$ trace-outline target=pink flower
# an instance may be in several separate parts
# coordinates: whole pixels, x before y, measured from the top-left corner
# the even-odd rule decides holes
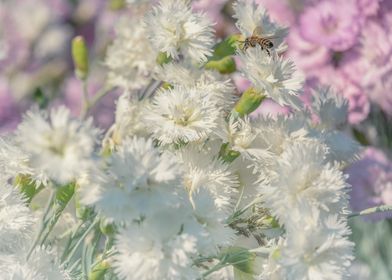
[[[350,176],[348,181],[352,186],[351,199],[350,203],[353,210],[356,211],[360,211],[372,207],[385,204],[392,205],[392,163],[382,151],[375,148],[367,148],[363,153],[361,160],[355,163],[350,168],[346,169]],[[380,214],[375,214],[364,217],[368,220],[375,221],[389,217],[392,217],[392,213],[384,213]]]
[[[337,0],[329,0],[327,1],[321,1],[314,6],[305,9],[299,20],[299,26],[302,36],[309,41],[329,48],[335,51],[343,51],[348,49],[357,43],[361,25],[361,17],[355,0],[347,0],[343,1]]]
[[[300,69],[306,72],[311,71],[314,69],[327,65],[330,61],[331,57],[329,49],[325,47],[308,41],[301,35],[300,31],[296,28],[291,28],[288,39],[288,43],[289,47],[288,52],[288,57],[292,58]]]
[[[16,102],[12,96],[6,80],[0,77],[0,134],[2,134],[11,131],[16,128],[21,119],[21,113],[19,108]]]

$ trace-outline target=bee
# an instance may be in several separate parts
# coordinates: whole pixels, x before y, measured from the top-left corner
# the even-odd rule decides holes
[[[261,35],[263,30],[261,26],[257,26],[254,30],[251,36],[246,38],[245,41],[239,41],[244,44],[242,49],[245,51],[250,47],[256,47],[257,43],[261,48],[261,49],[266,51],[268,55],[271,55],[271,51],[270,51],[274,46],[273,42],[270,40],[278,37],[276,36],[263,36]]]

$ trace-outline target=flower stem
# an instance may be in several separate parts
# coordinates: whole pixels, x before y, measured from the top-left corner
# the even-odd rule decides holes
[[[385,212],[390,211],[392,211],[392,205],[382,205],[378,206],[366,209],[359,212],[357,212],[353,213],[348,216],[350,218],[358,216],[363,216],[372,214],[377,213]]]
[[[44,211],[41,224],[40,229],[26,257],[26,260],[28,260],[35,248],[38,244],[40,241],[42,233],[45,231],[47,224],[47,216],[51,208],[56,197],[56,192],[53,190],[51,190],[50,197]]]

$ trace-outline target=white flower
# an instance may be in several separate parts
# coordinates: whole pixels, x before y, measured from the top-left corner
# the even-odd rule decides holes
[[[195,87],[199,88],[201,90],[209,91],[211,96],[217,101],[217,109],[223,111],[229,112],[233,108],[235,101],[239,98],[235,95],[236,93],[235,88],[232,81],[230,79],[226,79],[214,71],[203,70],[201,69],[196,69],[188,63],[184,62],[182,63],[168,63],[162,66],[158,72],[158,78],[174,86]]]
[[[58,262],[58,258],[57,253],[53,250],[46,249],[42,247],[37,247],[32,253],[27,261],[25,254],[15,255],[0,255],[0,263],[1,279],[8,280],[20,279],[43,280],[71,280],[71,276],[69,272],[64,269]]]
[[[147,32],[142,23],[142,19],[134,16],[124,16],[116,23],[116,37],[112,44],[108,49],[105,61],[105,65],[109,68],[108,79],[109,83],[114,86],[118,86],[128,90],[134,90],[144,88],[151,80],[151,75],[156,65],[156,58],[157,54],[152,50],[151,45],[147,38]]]
[[[194,214],[197,220],[209,234],[199,242],[203,243],[201,246],[205,247],[204,252],[216,253],[219,247],[232,245],[235,239],[235,232],[225,223],[230,214],[230,210],[229,206],[217,208],[215,202],[214,196],[207,188],[200,188],[192,193],[191,197],[194,210]]]
[[[104,144],[109,144],[112,149],[116,144],[120,144],[125,139],[129,137],[138,136],[145,136],[148,134],[146,130],[145,124],[141,121],[143,108],[148,104],[148,100],[139,100],[134,96],[126,93],[121,95],[117,101],[116,107],[115,118],[115,123],[112,127],[109,135],[107,135],[111,137],[104,140],[110,142]]]
[[[332,165],[326,163],[326,159],[327,149],[319,142],[314,140],[310,140],[306,142],[301,141],[292,143],[292,146],[287,148],[277,160],[275,166],[271,167],[271,175],[268,181],[261,184],[259,190],[263,199],[264,205],[270,209],[273,215],[276,215],[280,222],[286,225],[299,222],[303,217],[312,215],[312,212],[321,210],[324,213],[347,213],[347,196],[348,186],[345,181],[346,178],[338,168]]]
[[[93,178],[82,183],[81,191],[82,203],[94,206],[104,216],[117,222],[129,222],[135,219],[151,215],[159,211],[163,208],[178,205],[181,200],[181,195],[179,184],[179,169],[173,157],[166,153],[160,154],[158,150],[154,147],[151,139],[147,140],[140,138],[132,138],[124,141],[111,156],[107,170],[107,174],[103,174],[98,171],[91,174]]]
[[[32,241],[30,239],[33,234],[34,226],[36,220],[30,210],[26,205],[26,203],[21,194],[12,186],[2,181],[0,184],[0,253],[7,253],[16,252]]]
[[[184,142],[186,143],[204,140],[211,134],[216,127],[218,118],[221,114],[216,108],[216,103],[209,91],[193,87],[189,88],[183,87],[175,87],[174,89],[162,90],[156,95],[152,101],[152,105],[145,110],[144,116],[144,120],[155,138],[163,144],[172,144]]]
[[[49,114],[41,111],[29,111],[25,116],[23,121],[18,127],[16,134],[16,140],[18,144],[29,157],[28,164],[33,169],[35,174],[42,174],[44,184],[51,179],[61,184],[67,183],[75,179],[88,169],[91,164],[96,138],[98,133],[92,126],[92,119],[84,122],[71,118],[69,110],[64,107],[52,110]]]
[[[228,165],[216,158],[217,154],[213,155],[208,151],[192,145],[188,145],[181,149],[179,153],[180,164],[183,166],[184,172],[184,184],[190,195],[202,188],[208,189],[214,197],[216,208],[224,208],[232,204],[231,200],[233,195],[237,190],[238,184],[239,184],[237,176],[231,172]]]
[[[284,38],[288,33],[288,28],[283,27],[271,21],[271,20],[267,12],[262,6],[257,4],[252,0],[237,0],[233,5],[234,13],[233,17],[237,19],[236,26],[245,37],[250,37],[256,28],[257,27],[262,29],[261,34],[256,34],[262,36],[274,36],[273,42],[276,48],[283,51],[286,47],[283,43]]]
[[[0,168],[2,176],[5,180],[7,180],[15,177],[19,174],[28,175],[33,175],[33,171],[28,165],[29,161],[29,157],[18,145],[18,144],[13,137],[8,137],[6,138],[0,138]],[[39,182],[41,180],[35,176],[35,177]]]
[[[222,122],[217,132],[218,136],[222,139],[223,143],[229,143],[231,150],[235,151],[240,152],[243,157],[250,159],[256,158],[265,160],[271,157],[268,144],[266,145],[265,135],[263,135],[262,131],[256,127],[252,124],[249,118],[242,119],[231,116],[228,123]]]
[[[161,52],[166,52],[168,56],[177,59],[182,55],[198,62],[206,61],[207,56],[212,54],[211,48],[213,43],[213,30],[212,25],[206,16],[200,13],[191,12],[190,1],[186,0],[162,0],[146,17],[146,31],[150,36],[150,40],[155,49]]]
[[[319,122],[318,126],[327,129],[336,129],[341,128],[347,123],[348,109],[348,102],[342,95],[338,95],[329,88],[327,87],[323,87],[314,91],[313,94],[314,100],[312,108],[315,112],[319,118]]]
[[[280,56],[273,54],[270,56],[258,46],[255,47],[247,49],[245,52],[240,52],[238,53],[244,65],[242,71],[246,78],[250,80],[256,89],[261,90],[263,94],[272,99],[280,105],[289,105],[296,109],[301,109],[301,102],[298,97],[298,95],[302,89],[304,79],[295,68],[294,64],[291,60],[287,60]]]
[[[119,253],[114,256],[113,266],[116,273],[121,279],[132,280],[145,280],[166,279],[170,280],[179,279],[197,279],[199,275],[192,263],[192,257],[195,257],[197,252],[197,239],[195,235],[189,234],[182,224],[184,218],[182,209],[171,210],[159,212],[156,216],[148,218],[139,225],[134,225],[120,231],[116,238],[116,247]]]
[[[288,230],[286,243],[281,252],[282,256],[279,262],[281,263],[284,271],[283,274],[284,279],[293,280],[301,279],[308,280],[332,280],[346,279],[351,262],[353,258],[352,252],[354,244],[347,239],[350,232],[345,221],[341,219],[336,215],[332,215],[322,220],[317,219],[317,213],[314,220],[304,220],[296,226]]]

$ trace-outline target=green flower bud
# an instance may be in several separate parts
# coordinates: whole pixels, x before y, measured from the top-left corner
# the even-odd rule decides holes
[[[109,3],[109,8],[112,10],[120,10],[124,8],[125,8],[126,5],[125,0],[110,0]]]
[[[107,271],[110,267],[109,261],[103,260],[99,262],[93,267],[88,276],[88,280],[103,280],[106,278],[104,278]]]
[[[205,66],[206,69],[216,70],[220,72],[222,74],[228,74],[232,73],[236,71],[236,65],[234,60],[231,56],[227,56],[223,58],[218,60],[212,60],[208,62]]]
[[[250,87],[243,93],[240,99],[235,106],[235,111],[241,116],[247,115],[257,109],[266,96],[264,95],[259,91],[252,87]]]
[[[114,224],[109,222],[105,219],[101,219],[100,224],[100,228],[101,232],[107,236],[112,236],[116,231],[115,225]]]
[[[81,36],[76,36],[72,41],[72,55],[75,69],[75,73],[78,78],[84,81],[87,77],[89,69],[88,55],[88,51],[86,43],[83,37]]]

